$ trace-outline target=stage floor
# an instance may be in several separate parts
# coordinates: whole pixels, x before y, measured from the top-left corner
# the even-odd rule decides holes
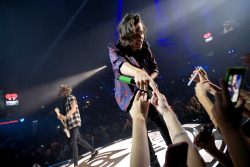
[[[127,138],[129,139],[121,139],[107,145],[106,146],[97,148],[99,151],[99,153],[93,160],[89,161],[90,157],[90,152],[84,154],[80,156],[79,157],[79,167],[129,167],[130,161],[130,155],[132,144],[132,138]],[[162,167],[165,161],[165,156],[167,148],[167,147],[159,131],[149,131],[148,134],[150,138],[157,156],[160,163]],[[218,162],[204,150],[200,150],[199,152],[200,154],[203,158],[208,166],[217,166]],[[224,152],[225,152],[226,148],[226,146],[223,142],[219,133],[215,128],[212,133],[215,135],[215,141],[217,148]],[[201,124],[185,124],[183,126],[187,132],[192,142],[194,138],[193,132],[193,128],[195,128],[199,131],[202,126]],[[52,165],[54,166],[69,167],[74,167],[73,163],[65,162],[63,162],[58,164]]]

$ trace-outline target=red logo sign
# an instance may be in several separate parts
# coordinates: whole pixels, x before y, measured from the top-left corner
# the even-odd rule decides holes
[[[5,98],[6,96],[6,99],[11,100],[13,99],[14,100],[19,96],[16,94],[6,94]]]
[[[206,33],[208,34],[204,34],[204,38],[206,39],[210,37],[211,37],[211,33]]]

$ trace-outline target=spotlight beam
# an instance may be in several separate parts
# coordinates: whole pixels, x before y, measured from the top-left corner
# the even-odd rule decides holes
[[[58,35],[56,38],[49,47],[44,54],[33,72],[31,76],[31,78],[34,76],[38,69],[45,61],[57,44],[61,39],[62,37],[68,29],[76,17],[80,12],[87,2],[89,0],[85,0],[79,8],[74,14],[71,18],[67,23],[60,33]]]
[[[42,105],[46,104],[47,106],[51,103],[58,97],[59,87],[62,84],[67,84],[71,86],[73,88],[77,86],[91,77],[106,67],[107,66],[105,66],[85,72],[78,74],[49,83],[37,86],[27,90],[20,92],[20,95],[24,97],[20,100],[20,104],[22,107],[22,111],[20,112],[28,112],[40,109]]]

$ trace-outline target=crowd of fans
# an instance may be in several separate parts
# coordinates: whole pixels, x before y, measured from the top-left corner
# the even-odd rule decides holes
[[[36,163],[42,166],[48,166],[68,160],[72,158],[70,145],[69,141],[63,131],[62,126],[54,113],[48,117],[44,117],[37,120],[29,119],[21,123],[9,124],[0,126],[0,160],[11,166],[19,165],[24,166],[32,166]],[[80,132],[84,139],[88,141],[91,145],[95,147],[103,146],[121,138],[131,137],[132,133],[132,125],[128,114],[120,110],[115,101],[114,94],[109,92],[113,98],[105,98],[106,95],[99,95],[99,98],[92,98],[91,105],[86,108],[84,104],[79,103],[82,120],[82,127],[80,128]],[[175,113],[172,117],[176,116],[175,121],[180,123],[177,127],[181,128],[172,133],[171,129],[173,125],[166,121],[170,129],[170,133],[172,137],[182,130],[181,124],[190,123],[208,123],[213,121],[222,133],[222,137],[226,137],[223,127],[225,125],[218,123],[222,121],[219,115],[216,115],[217,110],[225,110],[224,108],[220,108],[219,104],[215,102],[215,112],[210,114],[202,103],[194,89],[187,89],[186,84],[188,82],[172,82],[169,76],[164,79],[165,76],[162,76],[156,80],[160,91],[156,96],[160,100],[159,95],[163,94],[167,97],[172,97],[167,99],[167,104],[171,104]],[[193,154],[198,159],[187,160],[188,166],[193,166],[192,164],[196,162],[201,165],[203,165],[202,159],[198,158],[197,150],[193,146],[188,137],[178,139],[177,142],[186,141],[189,146],[189,154]],[[238,164],[237,160],[239,160],[228,139],[224,139],[229,146],[230,159],[227,163],[237,166],[243,166],[249,162],[247,162],[240,159],[244,164]],[[245,77],[242,87],[244,90],[249,91],[249,78]],[[208,95],[209,99],[214,102],[219,101],[213,96]],[[155,126],[149,122],[149,128],[154,130]],[[84,153],[87,151],[83,148],[80,148],[79,153]],[[215,78],[220,78],[214,74],[213,78],[209,78],[211,82]],[[199,146],[209,151],[206,146],[197,144]],[[198,82],[192,85],[197,87]],[[246,150],[241,153],[244,154],[248,152]],[[239,126],[237,123],[237,128],[235,129],[239,130]],[[249,144],[244,148],[249,148]],[[225,164],[222,159],[221,164]],[[243,136],[242,140],[246,143]],[[213,114],[214,118],[210,119]],[[223,82],[221,82],[222,88],[223,86]],[[222,95],[226,93],[222,91]],[[231,125],[229,121],[227,125]],[[208,81],[208,78],[203,79]]]
[[[195,78],[196,85],[195,90],[196,96],[205,109],[210,119],[214,125],[221,134],[228,148],[227,153],[223,153],[216,148],[213,135],[206,136],[209,140],[200,140],[202,133],[200,132],[195,138],[194,143],[193,144],[184,130],[175,114],[175,109],[169,105],[168,101],[165,96],[156,89],[153,93],[153,97],[149,100],[147,100],[147,94],[142,91],[138,91],[136,95],[130,112],[133,119],[133,124],[132,145],[130,163],[130,167],[145,166],[150,166],[150,161],[149,152],[147,139],[146,120],[148,113],[150,103],[152,103],[164,119],[168,127],[173,144],[177,146],[181,143],[186,143],[188,147],[186,159],[178,159],[178,157],[185,154],[177,149],[177,151],[169,152],[167,161],[165,162],[164,167],[173,166],[207,166],[198,152],[197,146],[204,149],[224,166],[237,166],[241,167],[250,165],[249,154],[250,156],[249,129],[249,121],[247,128],[242,128],[241,121],[243,116],[250,118],[250,93],[241,88],[239,99],[236,104],[232,102],[229,92],[228,85],[223,78],[220,78],[220,87],[212,83],[209,79],[205,70],[197,68],[194,73],[198,74]],[[207,95],[209,93],[215,96],[214,102],[211,102]],[[197,101],[192,98],[191,103],[193,104]],[[242,64],[247,64],[249,60]],[[245,57],[250,57],[250,54]]]

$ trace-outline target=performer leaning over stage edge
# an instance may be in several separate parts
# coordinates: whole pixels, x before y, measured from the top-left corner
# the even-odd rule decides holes
[[[122,75],[127,76],[134,77],[137,87],[130,85],[115,79],[115,97],[118,104],[123,111],[129,112],[134,99],[134,97],[138,89],[136,88],[147,91],[149,86],[154,90],[159,89],[154,81],[154,80],[158,75],[158,66],[155,60],[155,58],[150,49],[148,42],[145,41],[146,37],[145,35],[146,31],[146,28],[142,22],[139,14],[126,14],[126,15],[119,24],[118,28],[119,34],[119,43],[113,43],[108,46],[109,50],[109,54],[115,78]],[[160,132],[164,139],[167,145],[172,144],[169,134],[168,130],[164,121],[161,115],[157,111],[151,103],[148,115],[149,119],[159,128]],[[148,138],[150,154],[150,161],[151,166],[160,166],[152,146],[152,144]]]
[[[71,146],[73,153],[73,158],[74,166],[77,167],[78,165],[78,149],[77,142],[92,153],[91,158],[92,160],[98,153],[98,151],[93,148],[88,142],[84,140],[80,137],[79,128],[81,125],[81,120],[80,113],[78,107],[77,101],[75,96],[71,95],[72,89],[70,86],[66,85],[61,85],[59,95],[64,98],[63,105],[64,110],[66,115],[65,116],[60,114],[58,117],[58,119],[62,120],[66,120],[68,127],[70,130],[70,134]]]

